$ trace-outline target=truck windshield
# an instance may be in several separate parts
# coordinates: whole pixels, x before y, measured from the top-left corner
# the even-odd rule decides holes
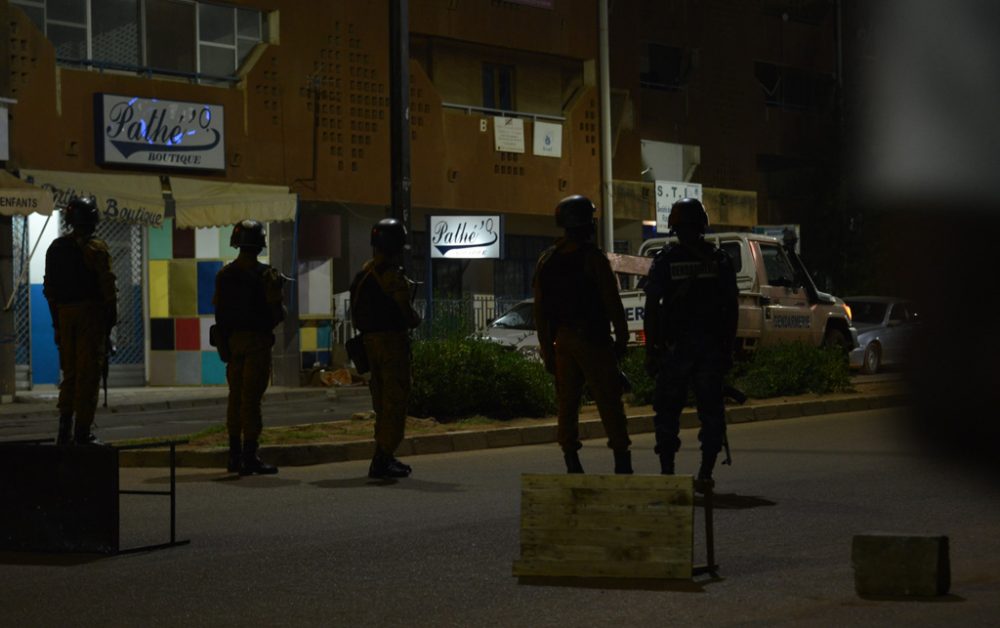
[[[851,318],[854,323],[879,324],[883,322],[887,306],[886,303],[847,300],[846,302],[851,309]]]
[[[527,330],[535,330],[533,318],[533,303],[522,303],[515,306],[492,323],[491,327],[508,329]]]

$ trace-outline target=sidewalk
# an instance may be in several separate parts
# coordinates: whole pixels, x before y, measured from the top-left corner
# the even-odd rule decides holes
[[[908,398],[899,385],[880,386],[878,391],[834,394],[822,396],[812,395],[748,401],[744,406],[727,406],[727,422],[731,424],[857,411],[907,405]],[[539,419],[519,419],[516,427],[485,426],[481,429],[468,429],[452,432],[411,436],[404,439],[396,453],[400,457],[549,443],[556,442],[556,422],[554,417]],[[268,462],[281,466],[299,466],[370,459],[374,450],[374,441],[369,438],[339,442],[315,442],[300,444],[262,446],[261,451]],[[227,452],[224,448],[199,449],[182,447],[177,450],[176,462],[179,467],[225,468]],[[137,467],[169,467],[168,450],[147,449],[120,452],[120,466]],[[629,408],[629,434],[653,432],[653,416],[651,406]],[[605,432],[592,406],[581,411],[580,424],[581,439],[603,438]],[[684,411],[681,418],[681,429],[698,427],[696,411],[690,408]]]
[[[140,412],[150,410],[181,409],[227,404],[228,388],[224,386],[192,386],[188,387],[146,387],[114,388],[108,389],[108,408],[103,408],[104,392],[100,392],[97,414]],[[57,416],[56,403],[59,391],[54,385],[39,386],[32,390],[16,392],[14,400],[0,404],[0,419],[13,416],[23,418],[40,415]],[[263,402],[301,400],[328,397],[328,389],[315,387],[294,387],[270,386],[265,394]]]

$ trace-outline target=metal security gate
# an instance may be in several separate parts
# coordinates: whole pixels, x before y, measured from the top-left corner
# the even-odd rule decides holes
[[[145,355],[143,301],[143,243],[141,226],[115,222],[103,222],[98,225],[96,235],[107,242],[112,257],[113,269],[117,279],[119,320],[112,333],[112,340],[117,349],[116,355],[111,358],[109,372],[109,387],[145,386]],[[48,308],[44,299],[31,300],[31,287],[23,271],[29,263],[28,257],[38,235],[29,233],[28,220],[22,216],[14,216],[12,220],[13,252],[12,268],[14,282],[20,279],[13,306],[15,321],[15,390],[27,390],[32,388],[31,339],[31,317],[33,308]],[[35,251],[35,256],[44,259],[46,252],[42,246]],[[60,215],[59,222],[61,233],[65,233],[65,226]],[[56,226],[51,223],[47,229],[52,229]]]
[[[116,348],[116,354],[110,359],[109,378],[109,387],[132,387],[145,385],[145,341],[143,299],[143,238],[141,226],[122,222],[102,221],[97,226],[96,235],[108,244],[112,258],[113,271],[116,276],[118,303],[118,322],[112,333],[112,340]]]

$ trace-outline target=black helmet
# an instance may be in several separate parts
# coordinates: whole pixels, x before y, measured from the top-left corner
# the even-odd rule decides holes
[[[88,197],[75,197],[70,200],[65,209],[65,221],[74,227],[85,225],[96,225],[99,221],[99,213],[94,197],[86,196]]]
[[[407,233],[404,225],[398,220],[394,218],[385,218],[376,223],[372,228],[371,233],[371,245],[383,253],[389,255],[393,255],[400,252],[406,247],[407,241]]]
[[[262,248],[266,247],[266,242],[264,230],[264,226],[258,221],[249,219],[240,222],[235,225],[232,232],[230,240],[230,246],[235,248],[250,247],[257,247]]]
[[[585,227],[594,225],[594,217],[596,210],[594,203],[584,195],[574,195],[562,199],[558,204],[555,211],[556,225],[565,229],[571,229]]]
[[[683,198],[673,203],[668,221],[668,226],[671,231],[675,230],[680,226],[693,226],[698,228],[700,233],[704,234],[709,224],[708,216],[702,204],[699,200],[692,198]]]

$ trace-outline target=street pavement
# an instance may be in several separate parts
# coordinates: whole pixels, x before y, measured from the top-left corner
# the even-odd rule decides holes
[[[716,551],[721,577],[627,589],[525,584],[510,575],[512,562],[518,555],[519,477],[522,472],[562,473],[562,457],[554,444],[413,457],[414,477],[389,484],[367,481],[365,461],[281,469],[279,476],[242,478],[196,469],[179,471],[179,535],[192,541],[189,546],[109,558],[0,553],[0,625],[150,626],[307,625],[342,626],[948,626],[995,626],[1000,613],[1000,501],[996,485],[952,463],[938,462],[919,451],[898,428],[903,411],[890,409],[731,425],[734,464],[717,472]],[[870,531],[949,535],[951,543],[952,594],[932,600],[867,600],[854,594],[850,555],[852,535]],[[168,533],[165,498],[123,495],[121,528],[124,546],[163,541]],[[168,480],[164,469],[122,469],[122,488],[163,488]],[[609,472],[613,462],[601,439],[587,442],[581,457],[588,472]],[[640,474],[656,471],[651,434],[634,437],[635,466]],[[693,472],[697,466],[696,432],[684,429],[678,471]],[[696,561],[704,558],[700,510],[696,517]]]

